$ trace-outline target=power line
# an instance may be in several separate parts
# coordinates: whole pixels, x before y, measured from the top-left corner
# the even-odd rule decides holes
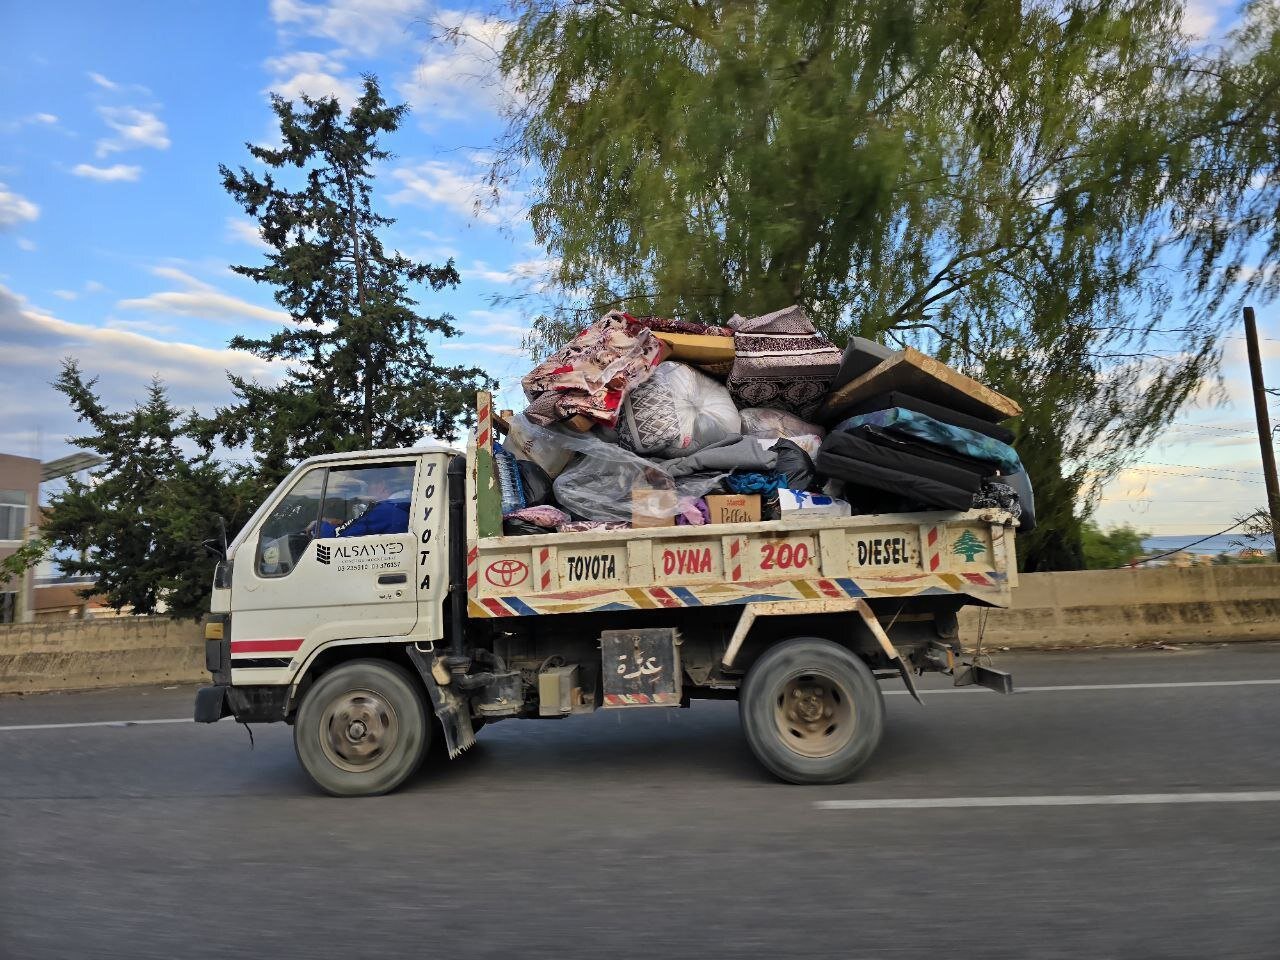
[[[1195,473],[1182,473],[1173,471],[1159,470],[1142,467],[1127,467],[1125,471],[1186,478],[1205,479],[1211,479],[1223,482],[1231,482],[1254,485],[1262,484],[1262,480],[1247,480],[1234,477],[1217,476]]]
[[[1256,476],[1258,472],[1256,469],[1250,470],[1242,470],[1231,468],[1220,468],[1210,465],[1192,465],[1153,461],[1140,461],[1140,465],[1161,466],[1174,467],[1197,470],[1208,470],[1223,473],[1232,473],[1250,475]]]

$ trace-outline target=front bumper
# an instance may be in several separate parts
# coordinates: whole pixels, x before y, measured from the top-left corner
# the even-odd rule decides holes
[[[238,722],[249,723],[277,722],[286,720],[290,688],[288,684],[274,685],[234,686],[227,684],[216,684],[197,690],[194,718],[196,722],[211,723],[232,715]]]

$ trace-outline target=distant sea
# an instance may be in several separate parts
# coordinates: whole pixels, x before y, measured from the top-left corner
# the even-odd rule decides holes
[[[1218,554],[1238,551],[1246,546],[1267,550],[1274,549],[1271,538],[1247,539],[1236,533],[1229,533],[1212,536],[1193,546],[1187,546],[1202,538],[1194,534],[1150,537],[1143,540],[1143,549],[1149,553],[1162,553],[1186,547],[1190,552],[1198,554]]]

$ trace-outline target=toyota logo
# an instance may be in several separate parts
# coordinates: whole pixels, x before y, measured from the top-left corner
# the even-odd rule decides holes
[[[527,578],[529,570],[528,565],[521,561],[514,559],[503,559],[491,563],[487,568],[485,574],[486,579],[491,585],[507,588],[523,583]]]

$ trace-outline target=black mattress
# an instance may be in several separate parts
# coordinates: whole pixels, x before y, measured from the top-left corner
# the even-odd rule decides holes
[[[893,355],[894,351],[880,344],[859,336],[849,337],[843,356],[842,363],[832,383],[832,390],[842,387],[868,372]]]
[[[941,422],[975,431],[1008,444],[1013,443],[1014,433],[1004,427],[967,414],[961,413],[931,402],[919,399],[898,391],[888,391],[861,401],[843,413],[842,418],[898,407],[929,416]]]
[[[829,434],[823,442],[815,462],[821,473],[856,485],[871,487],[931,506],[960,510],[969,509],[984,477],[991,474],[991,466],[952,455],[942,455],[926,445],[891,437],[883,431],[867,427]]]

